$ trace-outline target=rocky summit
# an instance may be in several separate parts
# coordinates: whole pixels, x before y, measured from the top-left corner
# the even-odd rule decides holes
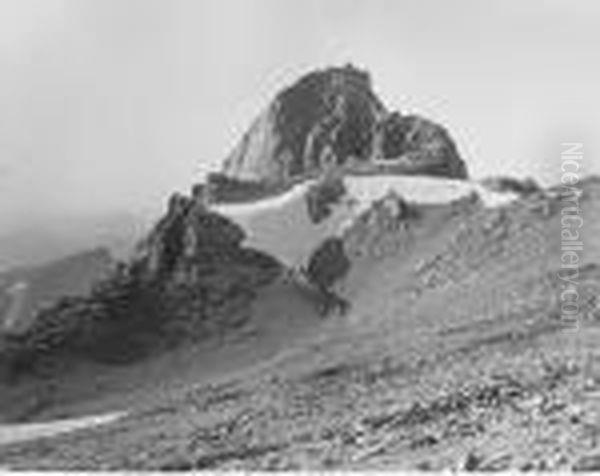
[[[533,180],[505,176],[473,181],[448,131],[427,119],[389,111],[374,94],[368,74],[350,66],[312,72],[280,93],[253,125],[223,166],[185,194],[173,193],[164,212],[127,260],[114,266],[83,293],[59,298],[42,309],[16,333],[0,335],[0,468],[39,470],[168,470],[339,469],[500,470],[597,469],[600,404],[600,305],[600,248],[593,239],[600,231],[600,180],[589,176],[574,187],[544,187]],[[577,269],[564,273],[564,248],[579,248],[579,240],[586,243]],[[25,287],[9,282],[11,316],[17,316]],[[578,314],[565,316],[563,297],[576,291]],[[78,271],[64,286],[84,280]],[[577,228],[583,214],[585,231]]]
[[[435,175],[457,178],[467,178],[468,172],[453,140],[444,127],[424,118],[412,115],[405,116],[399,111],[390,112],[374,92],[369,74],[349,65],[309,73],[281,92],[254,122],[224,163],[222,172],[225,176],[242,181],[276,184],[325,170],[332,166],[344,166],[348,168],[389,167],[397,173]]]

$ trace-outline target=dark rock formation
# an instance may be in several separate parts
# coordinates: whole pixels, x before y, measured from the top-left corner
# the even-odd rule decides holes
[[[340,164],[351,156],[366,160],[372,153],[375,126],[386,114],[384,107],[372,90],[369,75],[351,66],[341,68],[332,68],[307,74],[296,83],[280,93],[269,107],[253,124],[240,143],[224,163],[224,174],[243,180],[273,182],[277,183],[323,169],[332,163]]]
[[[356,164],[374,163],[378,159],[393,159],[397,161],[396,173],[428,174],[462,178],[467,176],[466,167],[448,133],[442,127],[424,119],[413,116],[404,117],[398,111],[390,115],[373,91],[368,73],[349,66],[309,73],[279,94],[265,112],[259,116],[224,163],[223,175],[244,182],[255,182],[279,185],[301,177],[310,176],[337,166]]]
[[[494,177],[483,180],[482,184],[491,190],[499,192],[513,192],[523,197],[525,197],[536,194],[544,193],[544,190],[534,179],[530,178],[520,179],[512,177]]]
[[[339,202],[342,196],[346,195],[346,188],[342,177],[337,175],[332,175],[328,174],[311,186],[308,190],[306,196],[306,200],[308,213],[313,223],[319,223],[326,219],[331,213],[332,206]]]
[[[138,248],[132,262],[120,264],[107,279],[100,281],[89,295],[61,300],[40,314],[26,333],[6,339],[0,345],[0,361],[14,374],[30,370],[47,357],[76,356],[109,362],[129,361],[188,339],[200,339],[240,322],[240,309],[246,309],[257,288],[269,282],[280,273],[280,265],[276,260],[255,250],[244,248],[242,243],[246,235],[241,228],[224,217],[209,211],[198,200],[175,194],[170,200],[168,211]]]
[[[460,157],[455,144],[446,130],[441,126],[418,116],[401,116],[397,113],[393,113],[385,120],[382,127],[382,157],[393,165],[397,173],[408,174],[432,175],[464,179],[468,177],[466,166]]]
[[[351,262],[345,252],[343,239],[333,237],[325,240],[313,253],[310,258],[304,273],[310,283],[320,292],[324,302],[322,313],[324,315],[328,314],[333,308],[338,308],[341,313],[345,313],[349,306],[349,302],[337,295],[334,289],[336,283],[346,277],[351,267]]]
[[[306,273],[312,282],[324,288],[331,288],[337,281],[345,276],[350,268],[350,262],[345,253],[343,240],[339,238],[328,238],[318,247],[312,255],[307,266]]]
[[[381,156],[386,158],[391,157],[397,157],[402,155],[406,150],[406,139],[410,129],[410,125],[399,112],[393,112],[387,116],[380,126],[381,139],[380,152]]]

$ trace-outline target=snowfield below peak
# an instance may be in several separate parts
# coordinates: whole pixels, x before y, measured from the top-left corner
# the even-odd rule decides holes
[[[275,257],[286,266],[295,267],[304,265],[317,246],[326,238],[339,236],[353,220],[371,207],[374,202],[381,199],[391,192],[395,193],[408,202],[425,205],[449,204],[476,193],[486,207],[497,207],[508,203],[516,198],[515,194],[490,191],[482,185],[471,181],[421,176],[383,175],[353,175],[344,177],[346,193],[331,210],[328,218],[315,224],[308,213],[306,197],[308,191],[316,180],[309,180],[298,184],[283,194],[254,202],[230,204],[218,204],[211,206],[214,211],[227,217],[242,227],[247,234],[246,246],[265,252]]]

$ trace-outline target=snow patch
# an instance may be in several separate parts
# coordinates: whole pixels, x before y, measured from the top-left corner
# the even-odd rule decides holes
[[[8,309],[2,319],[2,332],[10,332],[14,330],[18,327],[20,318],[24,307],[29,286],[26,282],[20,281],[15,283],[5,291],[9,299],[9,304]]]
[[[377,176],[348,176],[345,181],[349,194],[355,197],[367,207],[373,202],[385,196],[390,190],[395,192],[407,201],[414,202],[418,204],[446,204],[468,196],[475,192],[479,195],[486,207],[496,207],[507,203],[518,197],[514,194],[494,192],[475,182],[461,180],[421,176],[381,175]]]
[[[433,177],[389,175],[380,175],[358,176],[344,176],[347,193],[332,209],[331,216],[319,223],[313,223],[307,212],[306,195],[309,188],[316,181],[310,180],[297,185],[288,191],[280,195],[250,203],[230,204],[218,204],[211,207],[214,211],[227,217],[242,227],[248,235],[245,245],[267,253],[275,257],[287,266],[296,267],[305,264],[316,247],[326,238],[340,235],[344,228],[376,201],[393,191],[407,201],[419,204],[446,204],[477,193],[486,207],[495,207],[503,205],[517,198],[515,194],[494,192],[477,183],[468,181]]]
[[[0,445],[10,444],[55,436],[61,434],[87,428],[94,427],[111,423],[123,417],[125,413],[119,412],[109,414],[90,416],[79,418],[67,419],[41,423],[12,424],[6,425],[0,425]]]
[[[309,187],[314,181],[310,181],[298,185],[284,194],[257,202],[245,204],[227,204],[214,206],[213,210],[227,217],[242,227],[247,235],[245,245],[270,254],[288,266],[296,266],[304,264],[308,256],[325,237],[335,235],[341,224],[353,216],[351,204],[344,200],[341,205],[333,208],[332,213],[327,219],[317,224],[313,223],[308,213],[305,197]]]

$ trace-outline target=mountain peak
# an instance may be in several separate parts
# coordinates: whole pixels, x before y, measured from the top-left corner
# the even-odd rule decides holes
[[[280,185],[291,180],[317,174],[329,168],[342,166],[347,169],[390,167],[395,173],[408,174],[441,175],[456,178],[467,178],[467,170],[449,133],[441,126],[418,116],[404,116],[399,111],[390,112],[374,92],[369,73],[350,65],[313,71],[299,78],[295,83],[281,91],[263,113],[258,116],[224,163],[222,174],[231,179]]]

